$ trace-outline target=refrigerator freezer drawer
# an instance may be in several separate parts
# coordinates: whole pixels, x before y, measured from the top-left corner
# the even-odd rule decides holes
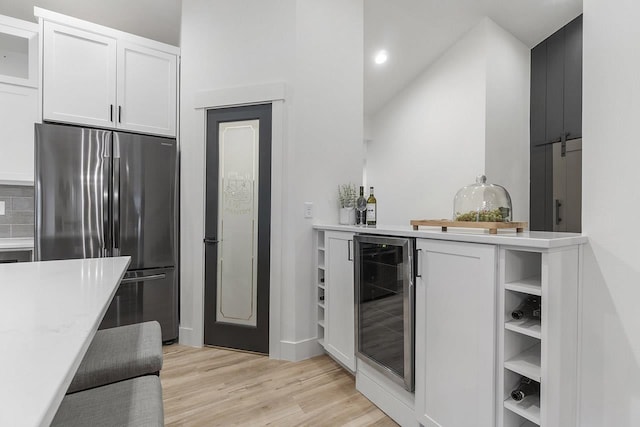
[[[175,340],[178,336],[178,311],[177,302],[178,296],[175,271],[172,267],[167,269],[157,269],[133,271],[127,272],[100,326],[103,329],[154,320],[158,321],[161,325],[163,342]]]

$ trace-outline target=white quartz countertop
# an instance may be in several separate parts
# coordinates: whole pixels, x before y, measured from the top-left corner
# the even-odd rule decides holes
[[[346,225],[334,225],[316,224],[312,227],[317,230],[338,231],[345,231],[358,233],[410,237],[465,242],[526,247],[531,248],[556,248],[587,243],[587,235],[576,233],[542,232],[528,231],[517,233],[512,230],[498,230],[498,234],[489,234],[489,230],[475,229],[450,228],[444,233],[440,227],[421,227],[416,231],[410,226],[379,226],[375,228],[350,226]]]
[[[0,238],[0,250],[4,250],[23,249],[32,250],[34,247],[34,238]]]
[[[49,426],[80,363],[109,305],[130,262],[130,257],[107,258],[4,264],[0,264],[0,426]]]

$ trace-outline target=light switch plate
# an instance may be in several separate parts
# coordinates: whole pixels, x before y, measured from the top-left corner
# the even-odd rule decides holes
[[[5,215],[5,201],[0,201],[0,215]]]
[[[304,218],[312,218],[313,216],[313,203],[311,202],[304,202]]]

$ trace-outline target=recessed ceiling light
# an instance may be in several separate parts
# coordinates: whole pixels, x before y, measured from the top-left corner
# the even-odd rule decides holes
[[[385,50],[381,50],[375,55],[374,60],[374,62],[379,65],[384,63],[387,61],[388,57],[388,55],[386,51]]]

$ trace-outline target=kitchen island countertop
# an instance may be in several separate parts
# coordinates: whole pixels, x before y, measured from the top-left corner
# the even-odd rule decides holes
[[[5,264],[0,264],[0,340],[2,347],[0,354],[0,426],[49,426],[82,359],[109,305],[130,262],[130,257],[105,258]]]

